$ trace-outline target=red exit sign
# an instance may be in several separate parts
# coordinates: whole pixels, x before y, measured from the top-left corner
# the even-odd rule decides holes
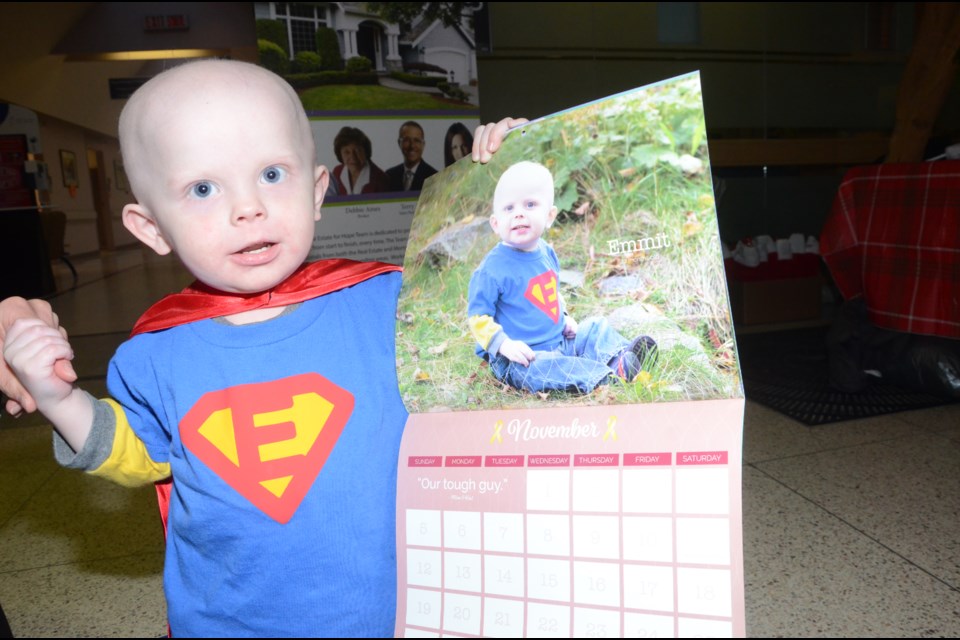
[[[165,31],[186,30],[189,28],[188,17],[184,14],[176,14],[172,15],[150,15],[144,17],[144,31]]]

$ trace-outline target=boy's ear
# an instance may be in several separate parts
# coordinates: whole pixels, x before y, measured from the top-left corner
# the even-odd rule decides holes
[[[498,228],[499,223],[496,215],[491,214],[489,220],[490,225],[492,229],[495,233],[499,233]]]
[[[558,214],[558,208],[553,205],[548,213],[548,218],[547,225],[548,229],[554,222]]]
[[[126,204],[122,211],[122,220],[125,227],[139,240],[151,248],[159,255],[165,255],[171,252],[172,248],[165,239],[156,221],[146,208],[138,203]]]
[[[323,202],[329,185],[330,175],[328,169],[323,165],[317,165],[315,172],[315,203],[314,220],[319,222],[321,215],[321,207]]]

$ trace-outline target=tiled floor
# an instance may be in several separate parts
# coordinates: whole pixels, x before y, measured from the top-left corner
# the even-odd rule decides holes
[[[960,405],[810,428],[748,401],[744,428],[743,521],[747,634],[754,637],[947,637],[960,635]],[[50,453],[50,427],[35,415],[15,420],[0,417],[0,602],[17,637],[159,637],[166,634],[161,572],[163,542],[152,489],[128,490],[58,468]],[[79,285],[50,299],[76,346],[76,367],[86,387],[98,394],[107,359],[142,310],[161,295],[182,287],[189,279],[172,259],[159,259],[131,249],[108,258],[78,261]],[[69,271],[57,266],[58,279],[69,286]]]

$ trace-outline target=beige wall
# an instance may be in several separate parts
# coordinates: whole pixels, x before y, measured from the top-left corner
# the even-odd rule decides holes
[[[114,242],[117,247],[134,243],[133,237],[122,227],[120,216],[123,206],[133,199],[129,191],[119,189],[115,178],[114,161],[120,159],[119,147],[115,138],[96,133],[54,118],[40,116],[40,133],[43,156],[48,165],[51,179],[50,207],[66,211],[68,218],[66,239],[67,251],[74,256],[99,251],[96,220],[87,156],[87,149],[100,150],[103,154],[105,168],[110,187],[109,196]],[[64,184],[60,156],[60,149],[71,151],[76,155],[79,184],[73,196]]]
[[[0,4],[0,101],[18,105],[37,113],[41,126],[41,147],[51,175],[51,205],[67,212],[67,249],[73,256],[100,250],[87,159],[87,149],[101,150],[110,184],[109,196],[115,246],[133,243],[133,239],[120,223],[120,210],[133,196],[117,187],[113,165],[120,152],[116,137],[117,122],[125,100],[110,98],[109,79],[148,77],[179,61],[97,61],[83,58],[99,52],[144,49],[211,48],[236,59],[256,60],[256,51],[253,3],[239,2],[213,3],[173,3],[9,2]],[[185,14],[191,29],[166,33],[148,33],[143,29],[145,15]],[[77,156],[79,185],[73,196],[63,185],[59,149],[72,150]]]
[[[40,115],[48,115],[109,135],[115,135],[116,122],[123,103],[109,100],[107,79],[111,77],[137,76],[143,62],[67,62],[64,55],[52,55],[51,51],[77,20],[98,3],[1,3],[0,8],[0,87],[0,101],[16,104],[32,110]]]
[[[0,3],[0,100],[12,103],[111,136],[116,135],[116,123],[124,100],[110,100],[108,79],[151,76],[165,67],[165,62],[79,60],[96,53],[143,49],[214,48],[237,59],[256,60],[256,48],[253,3],[75,3],[63,2],[41,3]],[[147,33],[142,26],[146,15],[186,14],[191,25],[187,32]]]

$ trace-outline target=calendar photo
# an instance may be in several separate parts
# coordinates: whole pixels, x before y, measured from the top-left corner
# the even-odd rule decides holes
[[[461,159],[425,182],[413,219],[404,261],[404,278],[398,311],[397,359],[400,390],[410,412],[606,405],[743,397],[725,282],[698,73],[692,73],[561,112],[513,129],[488,165]]]

